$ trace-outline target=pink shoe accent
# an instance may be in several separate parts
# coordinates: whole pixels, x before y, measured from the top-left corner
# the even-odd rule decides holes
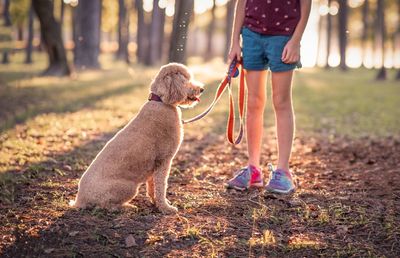
[[[262,173],[260,169],[252,165],[248,166],[250,167],[251,173],[250,186],[261,187],[263,187],[263,180]]]

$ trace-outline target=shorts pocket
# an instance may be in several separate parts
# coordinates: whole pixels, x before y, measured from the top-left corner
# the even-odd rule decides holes
[[[256,38],[257,34],[246,27],[242,27],[241,32],[241,33],[243,37],[247,37]]]

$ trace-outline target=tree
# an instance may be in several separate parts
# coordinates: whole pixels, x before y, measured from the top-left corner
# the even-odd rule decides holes
[[[347,27],[348,13],[348,9],[347,0],[339,0],[339,11],[338,15],[339,23],[338,21],[339,29],[339,43],[340,61],[339,68],[340,66],[341,70],[346,71],[347,69],[346,60],[347,40]]]
[[[12,0],[10,4],[10,10],[9,10],[13,26],[16,28],[17,36],[17,40],[19,41],[23,41],[24,39],[24,25],[28,17],[29,10],[31,3],[31,1],[27,0]]]
[[[385,52],[384,47],[385,49],[386,30],[386,26],[384,17],[384,13],[385,5],[384,0],[378,0],[377,2],[376,17],[377,17],[376,22],[376,34],[375,32],[376,38],[375,37],[376,42],[376,46],[380,49],[380,55],[381,59],[380,66],[381,66],[378,73],[376,77],[377,80],[385,80],[387,76],[386,71],[386,69],[384,65],[385,61]]]
[[[162,57],[162,51],[164,34],[165,16],[165,11],[158,6],[158,1],[153,1],[152,21],[150,27],[150,32],[151,30],[149,41],[151,51],[149,51],[148,64],[150,65],[154,65],[161,61]]]
[[[363,5],[362,8],[362,15],[363,27],[361,39],[361,43],[362,59],[362,64],[364,64],[366,53],[367,44],[369,33],[369,10],[370,12],[369,4],[369,0],[365,0]]]
[[[32,57],[33,43],[32,45],[34,30],[33,32],[34,18],[34,13],[33,6],[31,5],[28,16],[28,34],[26,50],[26,54],[25,63],[27,64],[31,64],[32,62]]]
[[[60,2],[60,20],[61,28],[62,28],[64,21],[65,7],[64,0],[60,0],[61,4]]]
[[[229,46],[231,45],[231,41],[233,24],[235,7],[235,0],[229,0],[226,5],[226,28],[225,32],[226,44],[224,56],[224,61],[227,61],[228,56],[229,52]]]
[[[43,75],[58,76],[70,75],[70,69],[68,65],[67,60],[66,54],[61,35],[61,31],[60,24],[56,20],[53,13],[54,7],[54,2],[47,0],[33,0],[32,4],[35,11],[39,20],[40,24],[42,39],[46,48],[49,60],[49,65],[47,69],[43,72]]]
[[[137,59],[138,63],[147,63],[148,54],[149,48],[149,25],[146,23],[145,18],[145,14],[143,8],[143,0],[135,0],[135,4],[137,12],[137,53],[136,51]]]
[[[173,21],[173,27],[171,37],[169,55],[169,62],[173,62],[186,63],[186,52],[187,34],[191,16],[193,12],[194,6],[194,0],[175,0],[175,13]]]
[[[3,15],[4,21],[4,26],[9,27],[11,27],[12,23],[11,24],[10,10],[9,12],[10,6],[10,0],[5,0],[4,5]],[[9,59],[9,52],[8,50],[4,50],[3,53],[2,63],[4,64],[8,64],[10,62]]]
[[[331,47],[332,27],[332,15],[330,14],[331,2],[333,1],[329,0],[328,0],[328,4],[327,23],[327,29],[326,33],[327,37],[326,54],[326,59],[325,68],[329,69],[330,68],[329,63],[329,59],[331,51]]]
[[[89,1],[80,1],[74,12],[74,31],[75,35],[74,62],[75,66],[79,69],[94,69],[101,68],[98,59],[100,51],[100,35],[101,13],[101,0],[91,0]]]
[[[211,19],[208,27],[207,34],[207,42],[206,55],[205,55],[207,60],[211,59],[213,56],[213,37],[215,29],[216,21],[216,13],[215,15],[216,8],[216,4],[215,0],[213,0],[213,5],[211,9]]]
[[[397,9],[398,7],[397,16],[397,30],[395,34],[395,42],[394,44],[396,49],[400,52],[400,0],[398,0],[397,3]],[[396,79],[396,80],[400,80],[400,67],[397,72]]]
[[[123,60],[127,62],[128,63],[130,62],[129,57],[128,47],[129,39],[129,9],[127,12],[127,6],[125,0],[118,0],[118,7],[119,5],[118,14],[118,49],[116,53],[116,59],[119,60]]]

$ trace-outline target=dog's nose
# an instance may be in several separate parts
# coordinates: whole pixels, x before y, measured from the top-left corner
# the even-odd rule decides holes
[[[200,91],[201,94],[204,90],[204,88],[201,88]]]

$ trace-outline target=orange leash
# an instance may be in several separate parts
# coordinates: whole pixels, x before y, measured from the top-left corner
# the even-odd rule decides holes
[[[244,132],[244,119],[245,115],[244,111],[245,101],[245,87],[244,72],[242,62],[234,60],[231,64],[227,75],[218,86],[214,99],[207,109],[200,114],[188,120],[184,120],[183,123],[184,124],[190,123],[198,120],[204,117],[211,111],[218,101],[222,95],[224,91],[228,88],[229,96],[229,113],[227,125],[227,135],[228,141],[232,144],[239,144],[243,138]],[[234,135],[235,115],[234,101],[232,91],[231,83],[231,79],[235,74],[238,70],[240,66],[240,73],[239,92],[238,96],[239,110],[239,118],[240,126],[238,135],[235,139]]]

